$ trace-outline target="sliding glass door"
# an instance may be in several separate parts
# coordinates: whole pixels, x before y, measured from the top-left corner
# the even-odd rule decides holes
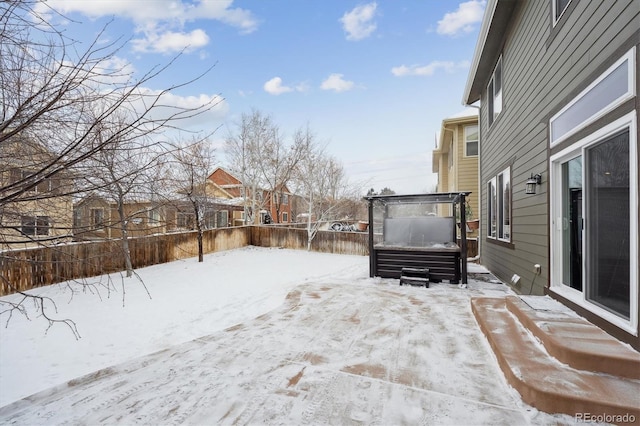
[[[635,128],[632,121],[621,119],[618,124],[614,123],[558,153],[551,158],[551,264],[552,268],[551,285],[554,291],[606,318],[630,328],[636,324],[638,289],[638,219],[637,148],[634,134]]]

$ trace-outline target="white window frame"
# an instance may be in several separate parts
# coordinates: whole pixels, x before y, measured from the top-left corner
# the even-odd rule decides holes
[[[22,215],[21,218],[21,231],[24,235],[35,238],[42,237],[50,235],[50,231],[52,227],[51,220],[49,216],[39,215]],[[27,232],[24,230],[27,228],[33,228],[33,233]],[[25,221],[32,222],[33,226],[25,225]]]
[[[512,177],[511,166],[508,166],[497,174],[487,181],[488,189],[487,197],[489,205],[487,211],[487,238],[504,242],[511,243],[512,239],[512,216],[513,216],[511,203],[513,192]],[[505,201],[504,197],[505,189],[504,185],[499,185],[500,180],[500,176],[505,176],[507,173],[509,177],[509,199]],[[492,210],[491,206],[493,197],[495,197],[496,227],[494,230],[491,222],[491,216]],[[506,203],[508,206],[508,219],[504,213],[504,207]],[[494,191],[490,188],[495,188],[495,194],[491,193]],[[508,234],[507,238],[504,234]],[[500,231],[502,228],[502,234]]]
[[[219,217],[220,221],[225,223],[224,227],[228,227],[229,225],[229,214],[228,210],[220,210],[216,212],[216,228],[223,227],[219,222],[218,224],[218,219]]]
[[[571,3],[572,1],[573,0],[569,0],[563,10],[558,14],[557,11],[557,4],[558,0],[551,0],[552,6],[552,11],[553,23],[554,27],[559,22]]]
[[[464,141],[464,156],[467,157],[474,157],[472,158],[478,157],[478,154],[468,154],[467,150],[468,148],[468,144],[471,143],[475,143],[476,145],[476,152],[479,152],[479,127],[477,124],[472,124],[470,125],[465,125],[463,129]],[[474,140],[469,141],[467,138],[467,130],[471,127],[475,127],[476,135],[477,133],[478,137]]]
[[[503,109],[504,76],[504,68],[502,62],[502,56],[501,54],[496,63],[487,87],[487,94],[489,113],[489,127],[493,124],[497,118],[501,113]],[[500,89],[497,93],[495,89],[496,72],[500,68]],[[499,106],[498,110],[496,112],[496,106]]]
[[[105,209],[102,207],[91,207],[89,210],[90,215],[89,222],[91,231],[92,230],[94,230],[99,231],[104,230],[105,224],[104,226],[105,218]],[[94,210],[95,212],[99,211],[101,212],[102,220],[100,221],[95,221],[94,214]]]
[[[150,225],[158,225],[160,222],[160,213],[158,209],[154,208],[148,210],[148,222],[146,222]]]
[[[282,212],[282,222],[284,223],[288,223],[288,212]]]
[[[562,258],[560,254],[562,250],[562,188],[561,167],[564,162],[581,155],[584,159],[585,149],[627,128],[629,129],[630,158],[630,213],[631,229],[637,226],[639,218],[638,213],[638,171],[636,166],[638,159],[636,117],[637,112],[633,111],[596,131],[578,142],[550,157],[549,163],[550,177],[550,207],[551,217],[549,222],[551,275],[550,284],[552,291],[595,314],[614,325],[638,337],[638,288],[639,284],[638,265],[634,260],[638,255],[638,234],[633,232],[630,236],[630,275],[631,279],[630,288],[630,318],[627,320],[591,302],[587,298],[588,292],[586,288],[581,291],[572,288],[562,282]],[[586,276],[586,265],[583,260],[583,270],[582,277]],[[586,243],[583,229],[583,254]],[[583,211],[587,198],[583,197]],[[583,166],[583,183],[585,171]]]
[[[83,217],[82,210],[78,208],[77,208],[73,210],[73,227],[75,228],[79,228],[82,226],[83,220],[82,222]]]
[[[603,73],[578,95],[573,99],[549,120],[550,144],[552,148],[581,129],[592,123],[617,107],[628,100],[634,97],[636,92],[635,83],[635,46],[630,50]],[[627,60],[627,91],[617,98],[612,100],[604,107],[595,113],[585,117],[582,121],[561,135],[554,135],[553,128],[553,124],[567,111],[583,98],[601,82],[620,66],[625,62]]]

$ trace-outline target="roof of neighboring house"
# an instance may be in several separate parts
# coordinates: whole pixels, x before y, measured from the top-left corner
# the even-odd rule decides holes
[[[469,105],[479,100],[487,82],[493,70],[503,45],[505,32],[510,22],[511,16],[515,7],[520,0],[488,0],[487,3],[482,23],[463,96],[463,104]]]
[[[242,184],[241,180],[233,174],[225,169],[221,167],[216,167],[213,172],[209,175],[209,179],[213,181],[214,174],[220,178],[224,178],[224,182],[219,181],[214,183],[216,183],[222,188],[238,186]]]
[[[242,186],[242,181],[233,174],[225,169],[221,167],[216,167],[216,169],[209,175],[209,179],[219,187],[222,189],[229,188],[237,188]],[[227,183],[218,183],[213,180],[213,174],[217,174],[219,178],[221,177],[229,182]],[[286,185],[282,185],[277,188],[282,188],[282,193],[288,194],[292,194]],[[258,189],[262,191],[269,192],[272,190],[260,188]]]

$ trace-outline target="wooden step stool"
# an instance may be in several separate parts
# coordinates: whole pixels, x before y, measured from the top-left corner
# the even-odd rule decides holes
[[[429,268],[417,268],[403,267],[401,273],[400,282],[400,286],[407,284],[417,286],[425,286],[427,289],[429,286]]]

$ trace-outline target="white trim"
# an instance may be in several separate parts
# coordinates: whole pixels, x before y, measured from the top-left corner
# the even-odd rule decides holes
[[[562,204],[560,199],[562,191],[561,164],[573,158],[584,155],[585,149],[622,130],[629,128],[630,164],[630,223],[631,229],[637,229],[639,214],[639,196],[637,164],[638,160],[637,121],[636,112],[633,111],[599,129],[571,146],[552,156],[549,161],[551,195],[550,200],[550,255],[551,269],[550,286],[552,291],[588,310],[614,325],[638,337],[638,297],[640,282],[639,269],[636,261],[639,248],[638,232],[630,232],[630,318],[627,320],[587,300],[587,288],[580,291],[573,289],[562,283],[562,263],[561,256],[556,256],[556,251],[562,247],[558,244],[562,239],[561,230],[561,214]],[[583,280],[586,276],[585,265],[583,261]],[[583,254],[586,241],[583,235]],[[585,167],[583,167],[583,183],[584,179]],[[587,202],[583,196],[583,203]]]
[[[512,167],[508,166],[492,177],[487,181],[487,185],[491,185],[492,191],[487,190],[488,194],[487,238],[498,241],[509,243],[513,242],[512,223],[513,216],[512,207],[513,188],[512,181]],[[509,237],[500,236],[500,226],[503,229],[502,234],[504,235],[506,226],[504,212],[505,207],[504,192],[504,179],[502,186],[499,186],[499,176],[503,175],[509,173],[509,201],[508,206],[509,212],[509,218],[508,231]],[[491,194],[495,189],[495,204],[494,208],[496,217],[496,223],[495,236],[492,235],[491,208],[492,199]],[[502,198],[502,205],[500,205],[500,198]]]
[[[553,116],[549,119],[550,147],[553,147],[589,124],[595,121],[628,100],[634,97],[636,92],[635,83],[635,46],[634,46],[579,94],[575,97]],[[584,97],[590,91],[616,69],[626,61],[628,61],[627,78],[627,92],[613,100],[605,107],[587,118],[558,137],[554,141],[553,127],[553,123],[563,114]]]
[[[551,0],[552,6],[552,18],[553,26],[555,27],[557,23],[561,20],[564,14],[568,8],[572,1],[573,0],[568,0],[567,4],[558,17],[556,19],[556,6],[557,0]]]

